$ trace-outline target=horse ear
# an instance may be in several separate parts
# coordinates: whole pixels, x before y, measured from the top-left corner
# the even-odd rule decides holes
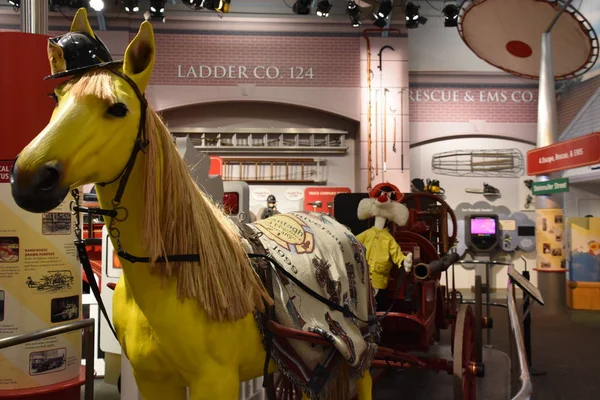
[[[144,92],[151,78],[155,60],[155,45],[153,29],[151,24],[146,20],[141,25],[138,33],[126,50],[124,60],[123,69],[124,73],[130,77],[135,82],[142,93]]]
[[[82,32],[86,33],[95,38],[95,35],[88,20],[87,11],[85,8],[79,8],[72,22],[70,32]]]

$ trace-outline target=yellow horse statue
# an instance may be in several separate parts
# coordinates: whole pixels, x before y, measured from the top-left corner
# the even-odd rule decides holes
[[[113,313],[118,340],[131,363],[139,390],[146,400],[185,399],[187,386],[192,400],[238,400],[239,383],[263,375],[267,345],[259,322],[264,311],[271,308],[281,325],[323,335],[332,344],[311,346],[300,340],[274,342],[267,371],[287,373],[279,356],[290,349],[307,358],[293,363],[303,372],[333,365],[330,359],[342,360],[334,370],[348,373],[331,374],[319,392],[308,381],[294,380],[303,389],[303,398],[341,400],[347,396],[350,380],[354,381],[359,400],[371,400],[372,382],[368,370],[376,348],[365,328],[372,309],[372,295],[362,247],[346,229],[329,217],[312,213],[295,213],[279,215],[253,225],[237,226],[194,184],[164,123],[147,105],[143,95],[151,77],[155,59],[155,41],[151,23],[143,22],[121,61],[114,61],[90,27],[85,9],[78,10],[68,34],[49,40],[48,53],[53,77],[71,77],[55,89],[56,108],[47,126],[18,156],[11,173],[12,197],[25,210],[40,213],[55,209],[73,189],[95,182],[101,208],[111,212],[103,216],[125,272],[114,292]],[[272,262],[272,288],[263,282],[247,253],[259,243]],[[306,288],[326,299],[325,303],[308,294]],[[273,267],[284,265],[287,273]]]

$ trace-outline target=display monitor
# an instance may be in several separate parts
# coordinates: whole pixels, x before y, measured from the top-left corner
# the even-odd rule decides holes
[[[484,235],[495,235],[497,231],[496,230],[496,220],[492,218],[486,217],[482,217],[480,218],[476,217],[471,219],[471,234]]]
[[[497,215],[489,214],[486,215],[480,214],[466,216],[466,241],[469,248],[473,251],[480,253],[488,253],[494,250],[498,245],[500,236],[499,227],[500,227],[499,220]]]
[[[518,236],[522,237],[529,236],[535,236],[535,226],[518,226]]]

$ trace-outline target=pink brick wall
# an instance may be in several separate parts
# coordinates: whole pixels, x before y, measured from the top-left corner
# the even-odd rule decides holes
[[[567,91],[559,96],[557,104],[559,119],[559,132],[563,132],[579,111],[587,102],[594,93],[600,86],[600,75],[574,86]]]
[[[239,83],[254,83],[266,86],[358,87],[360,84],[360,38],[334,37],[264,36],[225,35],[156,34],[157,58],[151,85],[235,85]],[[211,66],[236,66],[232,73],[233,78],[214,78],[214,68],[209,78],[192,77],[200,74],[200,65]],[[291,79],[291,67],[302,67],[305,79]],[[256,66],[270,67],[271,78],[276,76],[275,66],[279,71],[279,76],[274,79],[257,79],[266,75],[266,69],[260,68],[254,73]],[[194,69],[189,77],[183,78],[179,75],[187,76],[191,65]],[[306,73],[311,66],[313,78],[309,78]],[[300,69],[294,69],[294,75],[298,75]],[[247,68],[240,70],[239,65]]]
[[[523,88],[482,87],[478,88],[452,87],[424,87],[416,86],[410,88],[409,110],[410,122],[466,122],[472,120],[484,120],[488,122],[536,123],[537,119],[537,89]]]

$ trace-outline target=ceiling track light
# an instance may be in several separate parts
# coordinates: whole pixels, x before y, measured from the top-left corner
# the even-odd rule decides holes
[[[89,5],[93,10],[98,12],[103,10],[104,8],[104,1],[102,0],[89,0]]]
[[[328,17],[330,11],[332,7],[331,3],[327,0],[319,0],[317,4],[317,8],[316,12],[317,16],[324,17]]]
[[[392,0],[381,0],[378,8],[373,15],[374,21],[374,25],[380,28],[383,28],[388,25],[390,15],[392,11],[393,5]]]
[[[130,13],[134,13],[139,11],[139,4],[138,0],[122,0],[123,5],[126,12]]]
[[[189,8],[196,11],[205,9],[208,10],[215,11],[219,13],[228,13],[230,9],[231,0],[182,0],[183,3]]]
[[[156,20],[162,21],[163,23],[166,21],[165,14],[165,0],[150,0],[150,9],[149,13],[151,19]]]
[[[353,27],[360,27],[361,23],[361,19],[360,10],[355,1],[353,0],[349,0],[347,5],[346,12],[348,15],[351,23]]]
[[[183,4],[184,4],[189,8],[193,10],[202,10],[206,8],[206,1],[204,0],[182,0]]]
[[[218,3],[219,3],[217,7],[216,6],[215,11],[222,13],[228,13],[229,11],[231,0],[219,0]]]
[[[292,8],[293,12],[298,15],[306,15],[310,14],[310,9],[312,1],[313,0],[296,0]]]
[[[455,1],[448,1],[444,6],[442,11],[444,15],[444,27],[458,27],[458,18],[459,10],[457,6]]]
[[[424,25],[428,19],[424,17],[420,16],[419,12],[420,6],[416,5],[411,1],[406,4],[405,11],[406,27],[409,29],[413,29],[418,28],[419,24]]]

